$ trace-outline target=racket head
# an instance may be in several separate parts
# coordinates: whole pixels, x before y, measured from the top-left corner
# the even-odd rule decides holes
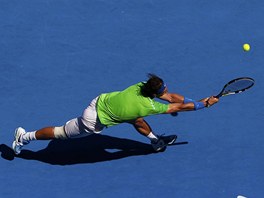
[[[252,87],[255,83],[255,80],[253,78],[247,77],[241,77],[232,80],[225,85],[221,91],[216,97],[219,98],[223,96],[232,95],[230,94],[235,94],[243,92],[248,89]]]

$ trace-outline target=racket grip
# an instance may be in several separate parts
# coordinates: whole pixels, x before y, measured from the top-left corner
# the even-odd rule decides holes
[[[217,98],[219,99],[221,96],[221,94],[219,94],[217,95],[212,97]]]

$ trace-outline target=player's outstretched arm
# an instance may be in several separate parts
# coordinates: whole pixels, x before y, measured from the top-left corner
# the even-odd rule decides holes
[[[218,102],[218,98],[212,96],[209,98],[205,98],[199,101],[200,102],[194,101],[186,103],[173,103],[169,104],[169,107],[166,113],[170,114],[172,113],[186,111],[190,111],[202,109],[202,108],[211,106]]]
[[[165,92],[163,95],[159,96],[158,97],[158,98],[166,101],[170,103],[183,103],[184,99],[184,96],[180,95],[181,94],[171,93]]]

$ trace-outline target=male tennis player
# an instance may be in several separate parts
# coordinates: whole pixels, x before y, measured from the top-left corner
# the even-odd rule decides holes
[[[212,96],[209,98],[205,98],[199,101],[196,101],[175,93],[169,93],[166,85],[161,78],[153,74],[149,74],[149,78],[147,82],[141,82],[131,86],[124,90],[115,92],[101,94],[100,96],[96,97],[84,111],[82,115],[69,121],[64,125],[59,127],[46,127],[36,131],[31,132],[27,132],[22,128],[20,127],[15,130],[14,139],[12,146],[15,154],[19,154],[23,146],[34,140],[40,140],[63,139],[81,137],[96,133],[100,133],[105,127],[108,127],[122,123],[131,123],[139,133],[149,138],[154,150],[158,152],[164,149],[168,145],[174,143],[177,137],[176,135],[164,136],[160,136],[155,134],[148,123],[143,118],[147,116],[157,114],[169,114],[182,111],[187,111],[203,109],[204,107],[208,107],[218,102],[218,99]],[[158,98],[170,103],[166,104],[155,101],[154,98]]]

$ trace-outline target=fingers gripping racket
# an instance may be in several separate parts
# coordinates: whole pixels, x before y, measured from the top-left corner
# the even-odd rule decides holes
[[[247,77],[240,77],[242,78],[237,78],[227,83],[223,88],[219,94],[214,97],[219,98],[223,96],[226,96],[243,92],[248,89],[252,87],[253,86],[255,82],[254,79]]]

